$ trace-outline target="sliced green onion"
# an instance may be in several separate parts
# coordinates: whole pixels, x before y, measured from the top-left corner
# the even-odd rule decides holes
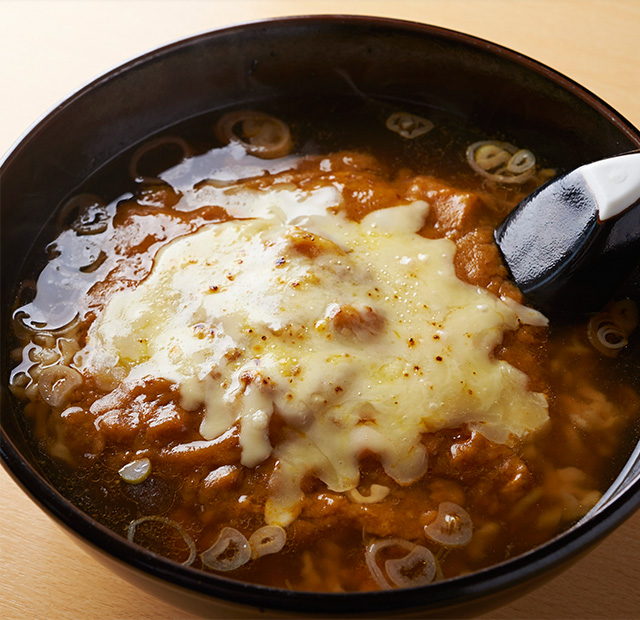
[[[234,570],[243,565],[251,559],[251,549],[249,543],[244,535],[236,529],[229,527],[224,527],[216,541],[212,546],[201,554],[201,558],[204,565],[212,569],[224,572]]]
[[[425,534],[428,538],[445,546],[452,547],[464,546],[469,543],[472,537],[473,526],[472,521],[468,513],[460,506],[452,502],[441,502],[438,508],[438,515],[434,521],[424,527]]]
[[[388,129],[398,134],[407,139],[414,139],[423,135],[431,131],[434,127],[434,123],[427,119],[416,115],[404,112],[396,112],[389,116],[385,124]]]
[[[432,552],[423,546],[417,545],[405,556],[397,559],[390,559],[385,562],[385,569],[390,580],[398,587],[413,587],[426,585],[432,582],[436,575],[436,561]]]
[[[523,183],[534,175],[536,170],[536,159],[531,151],[524,149],[519,149],[510,143],[488,140],[472,143],[466,150],[466,158],[471,168],[477,173],[494,182],[505,184],[518,184]]]
[[[119,470],[119,474],[122,480],[130,484],[138,484],[147,479],[151,471],[151,461],[147,458],[141,458],[133,461],[125,465]]]
[[[192,155],[192,150],[188,143],[183,139],[175,136],[163,136],[147,142],[141,145],[134,153],[129,165],[129,174],[132,180],[138,183],[144,183],[151,184],[164,183],[161,178],[150,176],[145,176],[139,173],[139,164],[143,157],[152,152],[160,149],[165,148],[169,145],[177,146],[181,151],[180,162]]]
[[[290,129],[282,120],[261,112],[250,110],[239,110],[230,112],[221,117],[216,124],[215,131],[219,140],[225,144],[238,143],[251,155],[265,159],[274,159],[288,155],[293,147]]]
[[[610,307],[595,315],[589,321],[587,327],[587,336],[590,343],[597,351],[606,356],[615,357],[628,343],[628,336],[638,327],[639,313],[636,303],[628,298],[614,303]]]
[[[535,166],[536,162],[536,158],[530,150],[525,149],[521,149],[512,155],[507,164],[507,170],[516,175],[522,174]]]
[[[474,160],[478,167],[485,171],[494,169],[510,161],[511,155],[507,150],[493,143],[487,143],[482,145],[474,152]]]
[[[150,515],[132,521],[128,526],[127,535],[128,540],[133,543],[137,526],[147,522],[153,522],[168,526],[176,529],[187,545],[189,550],[189,557],[181,564],[188,566],[192,564],[196,557],[196,548],[195,544],[190,536],[179,523],[166,517],[157,515]]]
[[[248,542],[251,548],[251,557],[254,559],[265,555],[277,553],[284,547],[286,540],[286,532],[281,526],[264,526],[255,531],[250,537]]]
[[[400,538],[392,538],[377,541],[369,545],[365,553],[365,561],[372,576],[378,585],[383,589],[391,589],[395,586],[400,587],[412,587],[424,585],[432,582],[438,571],[437,562],[431,551],[424,547]],[[398,549],[408,552],[403,557],[386,560],[383,565],[384,572],[378,561],[377,557],[383,549]]]

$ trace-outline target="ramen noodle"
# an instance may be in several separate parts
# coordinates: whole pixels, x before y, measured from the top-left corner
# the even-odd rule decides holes
[[[130,192],[117,198],[92,192],[75,195],[57,213],[61,234],[47,247],[50,259],[35,284],[25,280],[14,315],[16,346],[11,384],[57,487],[78,506],[128,539],[185,565],[238,579],[282,588],[325,591],[354,591],[423,585],[484,568],[535,547],[575,523],[595,506],[612,475],[623,432],[637,418],[640,399],[630,382],[609,383],[607,366],[623,356],[638,321],[635,303],[620,299],[589,322],[550,330],[546,316],[527,306],[509,279],[493,240],[493,229],[520,198],[552,175],[529,149],[498,140],[478,139],[459,151],[458,172],[421,171],[416,156],[436,147],[438,124],[423,116],[395,110],[378,123],[386,143],[405,154],[395,159],[369,149],[304,147],[297,122],[259,111],[238,110],[197,125],[197,140],[188,132],[151,139],[128,158]]]

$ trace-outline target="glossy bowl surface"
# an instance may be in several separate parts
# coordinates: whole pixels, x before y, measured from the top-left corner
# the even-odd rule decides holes
[[[258,106],[261,101],[303,94],[357,95],[442,109],[466,119],[489,133],[502,132],[567,169],[595,159],[640,148],[640,132],[601,100],[571,80],[529,58],[477,38],[431,26],[380,18],[333,16],[281,18],[227,28],[180,41],[137,58],[99,78],[61,103],[27,133],[2,162],[2,334],[7,333],[17,278],[28,249],[50,218],[51,210],[89,176],[128,147],[169,126],[211,110],[240,104]],[[275,614],[406,615],[469,616],[506,602],[562,569],[633,513],[640,504],[640,450],[636,450],[605,501],[576,527],[532,552],[477,573],[420,588],[369,593],[329,594],[283,591],[241,583],[177,565],[127,542],[80,512],[47,483],[46,472],[40,472],[24,434],[19,411],[8,394],[9,352],[2,346],[2,430],[0,452],[4,466],[32,498],[90,551],[143,587],[208,616],[230,604],[234,613],[254,617],[261,610],[271,610]],[[640,285],[632,281],[629,291],[637,297]]]

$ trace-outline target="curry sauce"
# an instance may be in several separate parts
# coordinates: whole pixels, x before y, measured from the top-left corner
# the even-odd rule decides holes
[[[520,199],[552,174],[537,163],[518,183],[495,182],[465,166],[462,135],[438,134],[438,122],[404,112],[385,125],[379,109],[361,122],[377,136],[356,149],[354,133],[328,139],[322,126],[315,137],[303,120],[263,113],[219,115],[152,141],[117,164],[131,166],[129,190],[116,198],[81,192],[59,210],[60,236],[48,246],[51,262],[15,307],[16,344],[12,385],[54,483],[74,504],[125,537],[173,560],[240,580],[289,589],[338,592],[414,586],[473,572],[525,552],[571,526],[595,506],[612,477],[623,434],[639,418],[640,396],[631,381],[603,382],[617,361],[590,345],[585,323],[555,326],[526,304],[509,278],[493,239],[493,229]],[[432,153],[449,152],[439,170]],[[86,186],[97,193],[105,182]]]

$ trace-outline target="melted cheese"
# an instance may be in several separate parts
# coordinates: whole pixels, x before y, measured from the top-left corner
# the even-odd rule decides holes
[[[327,210],[341,200],[333,187],[316,195],[283,189],[265,199],[264,192],[244,192],[245,211],[254,218],[213,224],[168,244],[157,254],[152,272],[136,289],[115,293],[90,329],[87,346],[78,359],[87,371],[131,381],[150,376],[169,380],[179,385],[184,409],[204,411],[200,431],[204,439],[214,439],[239,423],[243,465],[253,467],[272,455],[276,460],[265,515],[267,523],[285,526],[298,516],[302,478],[311,472],[335,492],[354,490],[359,480],[358,457],[366,450],[378,455],[387,473],[400,484],[410,484],[424,475],[428,465],[421,434],[466,423],[493,441],[505,442],[538,428],[548,418],[545,396],[527,390],[527,376],[507,363],[491,357],[504,332],[518,327],[518,309],[480,288],[458,280],[452,263],[456,245],[448,239],[431,240],[418,236],[428,209],[424,202],[375,212],[357,224]],[[268,423],[276,410],[286,423],[283,442],[271,445]]]

